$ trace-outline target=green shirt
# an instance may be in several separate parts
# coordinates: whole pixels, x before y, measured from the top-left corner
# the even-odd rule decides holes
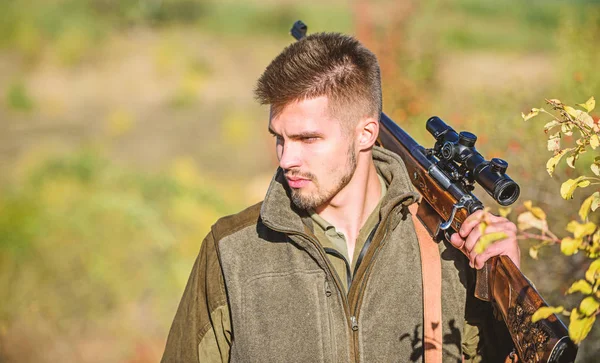
[[[327,253],[328,258],[343,284],[345,291],[348,292],[348,275],[346,263],[348,263],[350,270],[350,279],[356,267],[357,261],[361,251],[364,246],[367,239],[380,220],[380,212],[381,202],[387,190],[386,183],[382,177],[378,175],[381,186],[381,194],[379,202],[369,216],[360,230],[356,242],[352,261],[350,261],[346,238],[344,234],[337,231],[335,227],[312,210],[310,212],[310,216],[313,222],[315,235],[325,250],[334,250],[338,254]]]

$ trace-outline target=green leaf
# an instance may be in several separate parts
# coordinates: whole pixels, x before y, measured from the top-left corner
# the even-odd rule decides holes
[[[582,224],[574,220],[573,220],[566,225],[566,230],[573,233],[575,239],[583,238],[585,236],[591,235],[595,231],[597,226],[593,222],[589,222]]]
[[[561,306],[556,307],[544,306],[545,307],[541,307],[532,315],[531,322],[534,323],[540,320],[545,319],[549,317],[553,314],[557,314],[562,312],[565,309]]]
[[[600,147],[600,139],[598,135],[599,134],[593,134],[590,138],[590,147],[591,145],[592,149],[596,149],[599,145]]]
[[[585,280],[582,279],[577,281],[573,283],[569,289],[568,288],[567,294],[571,294],[575,292],[580,292],[586,295],[588,295],[592,293],[592,285]]]
[[[586,272],[585,275],[586,280],[591,283],[594,283],[598,278],[600,274],[600,258],[593,261],[590,265],[590,266]]]
[[[558,163],[564,154],[568,151],[573,150],[571,149],[565,149],[557,152],[554,156],[549,159],[546,165],[547,172],[548,172],[551,177]]]
[[[506,233],[504,232],[493,232],[484,235],[480,237],[475,247],[475,252],[479,254],[483,252],[489,245],[496,241],[504,239],[508,237]]]
[[[540,109],[534,108],[532,108],[530,112],[526,115],[523,112],[521,115],[524,120],[525,121],[526,121],[538,115],[540,111]]]
[[[600,306],[600,302],[596,301],[597,300],[593,297],[589,296],[589,297],[584,298],[581,302],[579,310],[582,313],[586,316],[594,315]]]
[[[561,186],[560,190],[561,196],[565,199],[572,199],[574,191],[579,187],[582,188],[587,187],[590,183],[589,179],[588,181],[585,176],[581,176],[575,179],[570,179],[564,182]]]
[[[570,237],[566,237],[561,240],[560,246],[561,250],[561,251],[564,255],[569,256],[574,254],[578,252],[578,250],[582,243],[582,239],[575,239]]]
[[[591,112],[595,107],[595,99],[592,95],[585,103],[586,104],[577,104],[580,106],[586,109],[587,112]]]
[[[569,327],[569,335],[571,339],[575,344],[579,344],[589,333],[595,321],[595,316],[586,317],[582,314],[578,313],[580,312],[576,308],[571,311]]]

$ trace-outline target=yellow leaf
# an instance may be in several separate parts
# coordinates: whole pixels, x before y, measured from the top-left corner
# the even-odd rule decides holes
[[[566,181],[561,185],[560,192],[561,196],[565,199],[571,199],[573,193],[577,187],[577,184],[578,180],[576,179],[570,179]]]
[[[595,99],[592,95],[585,103],[586,104],[577,104],[580,106],[586,109],[587,112],[591,112],[595,107]]]
[[[590,147],[591,145],[592,149],[596,149],[599,145],[600,147],[600,139],[598,135],[599,134],[593,134],[590,138]]]
[[[548,225],[546,220],[541,220],[535,217],[532,213],[528,211],[520,214],[517,219],[517,225],[519,230],[523,231],[528,229],[533,228],[537,229],[545,233],[548,229]]]
[[[574,108],[567,106],[563,107],[567,113],[577,120],[589,127],[593,127],[594,126],[594,122],[592,117],[587,113],[583,111],[574,109]]]
[[[487,227],[487,223],[484,222],[486,221],[482,221],[482,223],[481,221],[478,227],[480,233],[483,234],[484,234]]]
[[[574,233],[574,237],[577,238],[586,236],[590,235],[594,233],[597,227],[595,223],[591,222],[586,222],[588,223],[583,224],[578,227]]]
[[[592,293],[592,286],[587,281],[582,279],[577,281],[573,283],[569,289],[568,288],[567,294],[570,294],[576,292],[580,292],[586,295],[588,295]]]
[[[591,164],[590,168],[595,175],[600,176],[600,165],[596,163],[592,163],[594,164]]]
[[[561,126],[561,132],[566,136],[571,136],[573,133],[573,125],[569,123],[563,123]]]
[[[589,180],[586,180],[585,176],[581,176],[575,179],[570,179],[564,182],[561,186],[560,190],[561,196],[565,199],[572,199],[574,191],[579,187],[582,188],[589,186],[590,182]]]
[[[575,344],[579,344],[589,333],[595,321],[595,316],[587,317],[579,313],[578,309],[574,308],[571,312],[569,327],[569,335],[571,339]]]
[[[544,131],[547,132],[553,128],[560,125],[559,121],[553,120],[544,125]]]
[[[541,307],[532,315],[531,322],[534,323],[540,320],[545,319],[549,317],[553,314],[557,314],[562,312],[565,309],[561,306],[556,307],[544,306],[545,307]]]
[[[590,210],[593,199],[594,200],[596,192],[585,199],[580,208],[579,213],[578,213],[582,221],[586,220]]]
[[[580,312],[587,316],[593,315],[597,311],[600,306],[600,302],[596,301],[597,300],[593,297],[590,296],[585,298],[581,301],[580,308],[579,307]]]
[[[480,237],[475,247],[475,252],[479,254],[483,252],[489,245],[496,241],[504,239],[508,237],[505,232],[491,232],[493,233],[486,234]]]
[[[567,224],[566,230],[573,233],[575,240],[591,234],[596,230],[596,225],[592,222],[581,224],[574,220]]]
[[[565,255],[569,256],[574,254],[577,253],[582,241],[581,239],[575,239],[570,237],[566,237],[562,239],[560,244],[561,252]]]
[[[529,250],[529,254],[531,258],[537,260],[538,258],[538,256],[539,248],[533,247],[532,246]]]
[[[575,162],[578,157],[578,154],[573,154],[575,155],[571,155],[566,158],[566,162],[569,167],[574,168],[575,168]]]
[[[580,111],[568,106],[564,106],[564,110],[570,115],[575,118],[578,116],[577,111]]]
[[[546,101],[549,101],[547,102],[553,105],[554,106],[562,106],[562,102],[560,100],[556,99],[550,99]]]
[[[591,205],[591,210],[594,211],[600,207],[600,192],[594,192],[592,195],[593,199]]]
[[[593,261],[590,265],[590,266],[586,272],[585,275],[586,280],[591,283],[595,283],[596,279],[598,279],[598,278],[600,274],[600,258]]]
[[[526,121],[538,115],[540,111],[540,109],[534,108],[532,108],[530,112],[526,115],[523,112],[522,114],[522,118]]]
[[[580,119],[585,125],[591,128],[594,128],[595,124],[593,119],[589,114],[585,112],[581,112]]]
[[[556,166],[562,157],[569,149],[564,149],[566,150],[561,150],[557,152],[554,156],[549,159],[546,165],[547,171],[551,177],[553,173],[556,167]]]
[[[511,213],[512,209],[513,208],[508,207],[504,208],[503,207],[499,207],[498,211],[500,216],[505,218]]]
[[[541,220],[545,220],[546,219],[546,215],[544,211],[541,208],[537,207],[533,207],[531,200],[524,202],[524,206],[533,214],[533,216]]]

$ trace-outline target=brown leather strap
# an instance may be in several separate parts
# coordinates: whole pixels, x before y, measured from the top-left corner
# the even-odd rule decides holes
[[[439,250],[437,244],[417,217],[418,204],[415,203],[409,206],[419,243],[420,247],[423,286],[424,326],[423,332],[424,340],[424,359],[425,363],[442,362],[442,338],[441,275],[441,263]]]

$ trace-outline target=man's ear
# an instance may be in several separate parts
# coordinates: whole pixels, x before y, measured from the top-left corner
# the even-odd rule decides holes
[[[372,148],[376,141],[379,134],[379,123],[378,119],[371,117],[366,117],[359,122],[357,126],[357,145],[360,151],[366,150]]]

